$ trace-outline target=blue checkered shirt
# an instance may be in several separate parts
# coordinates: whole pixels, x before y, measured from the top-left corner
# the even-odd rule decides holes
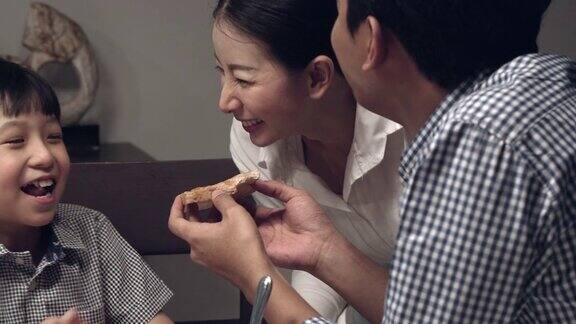
[[[488,323],[516,322],[525,323],[576,323],[576,63],[564,57],[531,54],[515,59],[492,74],[467,82],[451,93],[433,114],[404,154],[400,170],[405,187],[401,203],[401,221],[383,323],[417,322]]]
[[[0,323],[38,323],[49,316],[60,316],[74,306],[85,323],[147,323],[164,307],[172,294],[162,281],[156,277],[139,255],[119,234],[105,216],[98,212],[76,205],[60,204],[54,220],[46,229],[50,238],[48,247],[44,257],[36,268],[29,252],[11,252],[0,244]]]
[[[446,98],[405,152],[400,171],[405,187],[401,203],[401,221],[386,304],[383,323],[576,323],[576,63],[562,56],[528,55],[514,60],[490,75],[486,74],[463,84]],[[325,320],[316,318],[309,323],[330,323]]]

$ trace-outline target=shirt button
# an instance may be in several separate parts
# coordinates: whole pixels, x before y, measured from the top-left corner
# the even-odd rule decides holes
[[[30,291],[35,290],[37,286],[37,281],[33,281],[29,284],[28,291]]]
[[[19,257],[16,257],[15,259],[15,263],[19,265],[23,265],[25,262],[25,260]]]

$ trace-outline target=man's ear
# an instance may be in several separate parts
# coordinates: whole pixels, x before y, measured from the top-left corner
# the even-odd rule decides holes
[[[364,40],[367,44],[366,51],[366,56],[361,68],[366,71],[372,69],[381,63],[386,59],[388,52],[388,41],[380,23],[374,16],[368,16],[361,28],[364,28],[363,34]]]
[[[332,59],[327,56],[323,55],[319,55],[312,60],[308,65],[306,69],[308,85],[309,96],[314,99],[318,99],[322,97],[328,89],[332,83],[334,77],[335,69]]]

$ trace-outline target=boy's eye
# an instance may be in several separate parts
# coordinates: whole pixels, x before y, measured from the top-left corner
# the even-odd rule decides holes
[[[63,137],[61,133],[53,133],[55,134],[51,134],[48,136],[48,140],[51,142],[58,142],[62,141]]]
[[[22,144],[24,143],[24,139],[23,137],[19,137],[17,138],[13,138],[5,141],[5,143],[11,145],[15,146],[16,145]]]

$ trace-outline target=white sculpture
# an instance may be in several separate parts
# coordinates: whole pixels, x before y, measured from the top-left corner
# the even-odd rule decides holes
[[[10,60],[27,66],[32,70],[37,72],[45,64],[50,62],[71,63],[78,74],[80,83],[78,93],[71,100],[61,103],[61,121],[64,126],[76,124],[86,112],[89,107],[93,102],[98,84],[98,75],[95,59],[86,35],[77,23],[48,5],[40,3],[32,3],[28,14],[23,39],[23,45],[31,51],[27,59],[23,61],[13,56],[3,56]]]

